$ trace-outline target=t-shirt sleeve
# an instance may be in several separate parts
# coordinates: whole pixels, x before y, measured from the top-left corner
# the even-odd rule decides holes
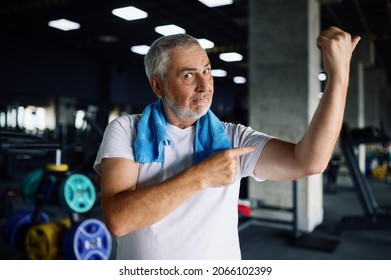
[[[258,181],[264,181],[264,178],[260,178],[255,176],[254,172],[255,166],[259,157],[260,156],[265,145],[270,139],[275,138],[273,136],[254,130],[250,127],[239,124],[226,124],[227,128],[227,133],[230,134],[231,132],[231,136],[233,147],[254,146],[256,149],[254,153],[247,154],[240,156],[240,170],[242,174],[242,177],[251,177]]]
[[[110,122],[106,128],[103,137],[102,141],[100,146],[93,166],[95,171],[100,175],[100,163],[103,158],[108,158],[113,157],[124,158],[134,160],[133,147],[133,141],[135,137],[136,132],[134,118],[128,115],[122,116]]]

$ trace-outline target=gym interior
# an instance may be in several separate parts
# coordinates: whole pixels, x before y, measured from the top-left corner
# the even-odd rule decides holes
[[[200,39],[211,60],[215,89],[212,111],[222,120],[241,123],[287,140],[298,141],[315,109],[327,81],[315,41],[321,30],[333,25],[363,37],[351,62],[351,75],[344,124],[332,158],[324,173],[295,181],[285,182],[258,182],[243,178],[238,205],[239,218],[238,227],[243,260],[386,260],[391,258],[391,116],[391,2],[387,0],[314,0],[287,1],[281,0],[234,0],[222,6],[209,6],[201,1],[160,0],[156,1],[124,0],[102,1],[80,0],[9,0],[0,2],[0,81],[0,260],[114,259],[116,247],[115,240],[104,224],[100,207],[100,178],[92,168],[106,125],[119,115],[142,113],[144,107],[156,100],[144,71],[143,60],[146,47],[163,34],[156,28],[169,25]],[[127,6],[136,7],[142,16],[135,20],[121,18],[117,10]],[[234,60],[227,60],[223,54],[235,54]],[[54,25],[65,21],[69,24],[66,28]]]

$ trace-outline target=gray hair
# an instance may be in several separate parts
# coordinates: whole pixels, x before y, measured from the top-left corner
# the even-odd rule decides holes
[[[144,59],[144,63],[146,74],[149,80],[153,76],[157,76],[160,80],[165,81],[165,74],[168,70],[170,66],[169,55],[171,51],[183,48],[188,48],[195,45],[201,46],[200,45],[197,39],[189,35],[185,34],[175,34],[161,37],[154,41]]]

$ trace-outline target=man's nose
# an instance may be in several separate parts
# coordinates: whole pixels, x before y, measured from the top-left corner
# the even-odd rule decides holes
[[[209,76],[201,75],[197,75],[196,80],[196,90],[199,91],[205,91],[209,90],[209,88],[211,84],[211,77]]]

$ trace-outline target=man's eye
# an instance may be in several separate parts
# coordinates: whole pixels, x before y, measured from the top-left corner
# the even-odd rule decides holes
[[[192,76],[192,74],[190,73],[186,73],[184,76],[185,79],[190,79]]]
[[[210,69],[208,68],[204,70],[204,74],[209,74],[210,73]]]

